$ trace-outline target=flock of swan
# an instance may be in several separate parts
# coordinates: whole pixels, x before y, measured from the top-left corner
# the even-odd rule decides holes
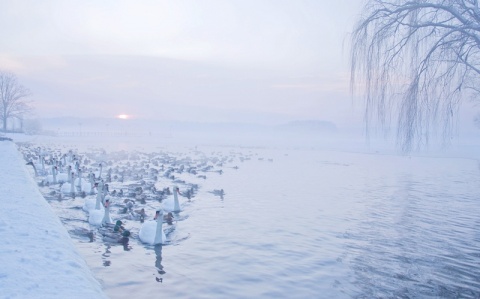
[[[200,160],[194,160],[189,156],[183,157],[179,154],[174,155],[166,153],[115,152],[107,154],[104,150],[93,150],[88,153],[81,153],[71,150],[66,151],[36,147],[31,144],[24,144],[19,147],[28,165],[32,166],[36,180],[46,200],[65,200],[83,198],[83,204],[81,208],[84,212],[91,229],[82,231],[91,238],[98,233],[106,241],[122,243],[132,235],[122,225],[127,220],[141,222],[138,237],[141,242],[151,245],[169,244],[168,235],[175,230],[175,225],[167,221],[167,216],[174,218],[177,222],[187,218],[183,216],[179,197],[183,197],[182,201],[189,202],[197,193],[200,184],[189,183],[181,179],[186,175],[197,180],[205,180],[208,174],[221,175],[223,172],[222,168],[233,162],[233,158],[215,153],[209,158],[202,154]],[[214,189],[211,193],[222,198],[225,193],[223,189]],[[146,211],[154,209],[155,216],[149,218]],[[238,159],[242,162],[251,158],[243,156]],[[238,169],[238,165],[229,168]]]

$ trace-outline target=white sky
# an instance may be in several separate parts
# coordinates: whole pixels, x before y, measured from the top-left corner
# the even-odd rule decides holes
[[[111,117],[121,113],[132,114],[137,117],[202,121],[241,121],[263,123],[280,123],[292,120],[313,119],[332,121],[338,125],[361,122],[363,116],[362,105],[353,105],[349,94],[348,77],[349,33],[363,1],[334,0],[328,1],[306,0],[243,0],[231,1],[217,0],[197,1],[191,0],[159,1],[155,0],[127,1],[72,1],[50,0],[46,1],[0,0],[0,34],[4,42],[0,43],[0,68],[14,71],[22,83],[31,90],[37,113],[41,116],[102,116]]]

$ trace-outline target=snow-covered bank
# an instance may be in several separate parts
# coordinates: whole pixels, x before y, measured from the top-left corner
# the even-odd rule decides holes
[[[0,141],[0,162],[2,166],[0,173],[0,211],[2,215],[0,219],[0,232],[3,239],[0,245],[0,298],[108,298],[103,292],[100,284],[94,277],[86,263],[77,251],[65,228],[40,193],[14,143],[9,141]]]

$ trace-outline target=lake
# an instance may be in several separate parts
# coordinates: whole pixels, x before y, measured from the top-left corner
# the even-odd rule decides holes
[[[162,145],[151,142],[146,144],[118,144],[106,146],[74,147],[70,144],[32,144],[31,148],[42,147],[50,152],[65,153],[71,148],[77,155],[96,161],[87,166],[94,169],[97,161],[105,161],[104,174],[109,169],[165,168],[154,179],[143,177],[146,181],[152,181],[157,190],[178,186],[183,192],[193,185],[198,186],[192,198],[180,197],[182,211],[174,216],[177,220],[173,232],[167,236],[168,244],[153,246],[142,244],[137,235],[142,224],[121,214],[126,197],[112,196],[111,218],[124,220],[124,226],[132,232],[128,245],[105,242],[98,234],[93,242],[81,235],[72,234],[72,239],[110,298],[151,298],[157,296],[180,298],[480,298],[480,174],[478,160],[459,158],[404,156],[317,150],[247,147]],[[49,194],[53,186],[39,188],[69,231],[79,228],[91,229],[87,215],[81,208],[85,199],[80,197],[59,199]],[[145,208],[149,220],[163,203],[148,199],[144,202],[135,201],[135,208]],[[138,185],[138,179],[110,182],[110,192]],[[174,178],[163,175],[170,166]],[[197,170],[195,174],[185,171],[190,166]],[[224,189],[223,197],[214,191]],[[152,166],[157,157],[160,162]]]

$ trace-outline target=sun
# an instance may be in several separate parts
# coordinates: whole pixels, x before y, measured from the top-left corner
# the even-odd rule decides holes
[[[117,115],[117,118],[122,119],[128,119],[129,117],[129,115],[125,114],[124,114]]]

